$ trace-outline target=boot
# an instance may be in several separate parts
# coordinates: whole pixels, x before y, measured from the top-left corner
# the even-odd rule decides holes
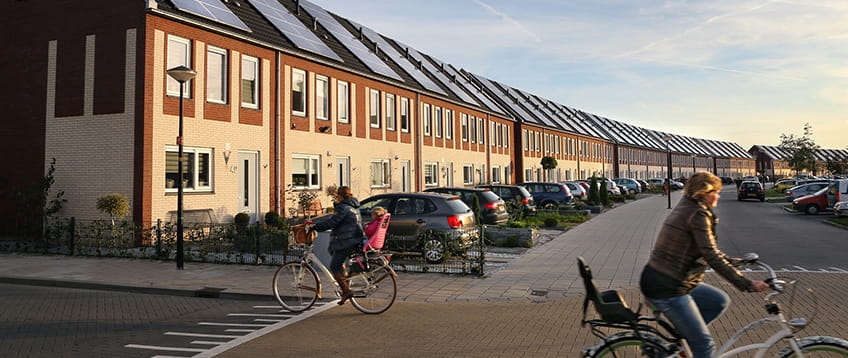
[[[346,279],[346,275],[343,271],[342,273],[334,274],[333,276],[339,286],[341,290],[341,298],[337,305],[343,305],[352,295],[352,294],[349,288],[349,283]]]

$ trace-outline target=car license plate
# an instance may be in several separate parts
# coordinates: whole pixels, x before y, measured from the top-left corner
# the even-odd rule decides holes
[[[748,193],[747,195],[750,196],[755,197],[758,195],[755,193]]]

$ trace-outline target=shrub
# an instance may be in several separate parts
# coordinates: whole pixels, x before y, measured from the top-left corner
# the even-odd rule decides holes
[[[600,189],[600,203],[605,206],[607,206],[610,204],[609,195],[607,184],[607,180],[601,180]]]
[[[243,227],[248,225],[250,221],[250,216],[249,214],[244,212],[239,212],[241,213],[236,214],[234,218],[234,224],[238,225]]]
[[[587,201],[589,205],[599,205],[601,202],[601,198],[599,193],[597,179],[592,177],[590,182],[590,186]]]
[[[507,222],[506,226],[510,228],[524,228],[528,225],[524,222],[520,221],[511,221]]]
[[[553,217],[549,217],[544,220],[544,225],[547,227],[553,227],[558,226],[559,222],[560,221]]]
[[[264,220],[265,224],[271,226],[275,226],[275,227],[280,225],[280,218],[279,214],[275,211],[268,211],[264,216]]]
[[[97,199],[96,206],[98,210],[110,216],[110,219],[113,226],[115,223],[115,219],[122,219],[129,215],[129,204],[127,199],[124,195],[117,193],[114,193],[105,195]]]

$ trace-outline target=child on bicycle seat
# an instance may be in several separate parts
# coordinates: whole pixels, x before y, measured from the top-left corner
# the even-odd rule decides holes
[[[688,343],[695,358],[711,358],[716,347],[707,325],[722,314],[729,304],[729,296],[720,289],[702,282],[705,270],[708,266],[738,289],[759,292],[770,288],[764,281],[747,279],[731,265],[742,260],[729,257],[718,249],[715,229],[718,219],[711,209],[717,205],[722,184],[720,178],[710,173],[702,171],[692,175],[686,182],[683,197],[664,222],[648,262],[641,274],[640,285],[643,295],[672,322]]]
[[[384,208],[379,206],[375,206],[371,211],[372,221],[366,225],[364,231],[367,239],[370,239],[378,230],[382,221],[380,218],[388,211]]]

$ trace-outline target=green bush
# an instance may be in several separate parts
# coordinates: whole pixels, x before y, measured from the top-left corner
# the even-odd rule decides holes
[[[553,227],[558,226],[559,222],[560,221],[556,218],[551,217],[544,219],[544,225],[547,227]]]
[[[611,195],[608,197],[609,201],[620,203],[625,202],[625,201],[627,197],[626,195]]]
[[[96,206],[98,210],[110,216],[113,226],[116,219],[122,219],[129,215],[130,209],[128,200],[124,195],[117,193],[113,193],[111,194],[105,195],[97,199]]]
[[[587,201],[588,205],[598,205],[601,203],[601,199],[598,188],[597,178],[592,177],[590,183],[589,191]]]
[[[506,226],[510,228],[524,228],[527,226],[526,222],[520,221],[510,221],[506,223]]]
[[[280,225],[280,218],[279,214],[275,211],[268,211],[264,216],[264,223],[267,225],[271,226],[275,226],[275,227]]]
[[[234,218],[234,224],[238,225],[239,226],[246,226],[249,224],[250,220],[250,215],[247,213],[241,212],[237,214],[236,214]]]
[[[609,206],[610,202],[607,181],[602,179],[601,181],[599,193],[600,197],[600,203],[605,206]]]

